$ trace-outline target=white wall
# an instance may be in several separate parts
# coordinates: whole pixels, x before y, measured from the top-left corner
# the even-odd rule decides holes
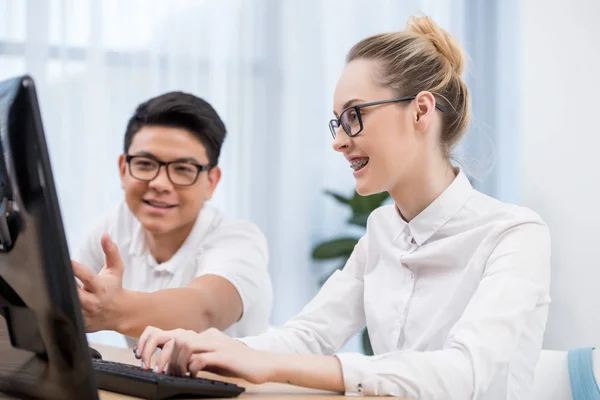
[[[600,344],[600,82],[600,0],[529,0],[520,2],[521,72],[521,93],[517,97],[520,102],[520,168],[521,202],[537,211],[550,226],[553,239],[553,271],[552,302],[545,342],[545,348],[562,349]]]

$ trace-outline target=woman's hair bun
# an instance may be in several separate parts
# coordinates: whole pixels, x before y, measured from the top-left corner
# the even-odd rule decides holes
[[[430,17],[425,16],[423,17],[412,17],[407,21],[406,31],[422,35],[429,39],[441,55],[446,58],[457,74],[461,75],[464,71],[465,59],[463,51],[459,43],[444,30],[439,27]]]

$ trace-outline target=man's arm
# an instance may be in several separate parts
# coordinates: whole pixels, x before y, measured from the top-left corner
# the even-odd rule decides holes
[[[105,255],[106,264],[98,275],[79,263],[73,262],[75,273],[82,283],[78,290],[88,331],[113,330],[131,337],[138,337],[145,328],[150,325],[165,329],[183,328],[199,332],[211,327],[225,329],[239,320],[245,311],[260,298],[269,299],[271,287],[267,269],[268,258],[265,239],[257,228],[236,226],[215,236],[214,240],[196,261],[198,265],[197,276],[187,287],[160,290],[152,293],[137,292],[123,289],[122,282],[124,266],[117,247],[105,233],[100,241]]]
[[[241,297],[233,284],[226,279],[215,275],[204,275],[194,279],[187,287],[161,290],[151,293],[123,290],[121,297],[116,303],[120,306],[116,313],[115,330],[127,336],[138,337],[147,326],[156,326],[166,330],[179,328],[193,330],[197,332],[203,331],[210,327],[214,327],[223,330],[239,320],[243,309]]]

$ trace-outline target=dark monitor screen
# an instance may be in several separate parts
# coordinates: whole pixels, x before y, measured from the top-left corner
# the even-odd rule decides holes
[[[59,207],[34,84],[30,77],[25,76],[0,83],[0,315],[0,336],[5,338],[0,345],[0,391],[20,397],[47,399],[98,399],[78,296]]]

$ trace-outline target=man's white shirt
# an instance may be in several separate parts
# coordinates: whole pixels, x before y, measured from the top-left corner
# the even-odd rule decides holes
[[[202,275],[211,274],[221,276],[233,284],[242,299],[243,307],[242,318],[224,331],[233,337],[253,335],[263,332],[267,329],[272,305],[272,288],[268,270],[268,251],[265,237],[255,225],[245,221],[235,221],[226,219],[218,210],[207,206],[203,207],[193,228],[186,240],[170,260],[159,264],[150,253],[141,223],[131,212],[124,201],[102,218],[100,222],[85,239],[73,255],[73,259],[99,272],[105,264],[104,254],[100,244],[100,238],[104,232],[108,232],[118,247],[125,266],[123,284],[125,289],[143,292],[152,292],[164,289],[185,287],[195,278]],[[126,338],[128,346],[133,347],[136,341],[131,338]],[[102,342],[109,335],[95,334]],[[112,335],[111,343],[118,344],[118,336]],[[150,310],[140,310],[140,312],[150,312]]]

